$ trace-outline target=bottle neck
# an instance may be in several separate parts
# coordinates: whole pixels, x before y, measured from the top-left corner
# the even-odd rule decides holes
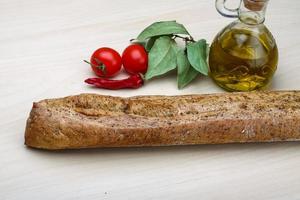
[[[241,3],[240,8],[238,12],[239,20],[246,24],[252,25],[256,25],[264,23],[265,19],[265,15],[267,6],[269,0],[242,0]]]

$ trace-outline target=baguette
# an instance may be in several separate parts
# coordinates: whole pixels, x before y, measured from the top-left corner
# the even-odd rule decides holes
[[[25,134],[25,144],[30,147],[53,150],[60,149],[71,149],[105,147],[126,147],[207,144],[236,143],[259,142],[294,141],[300,140],[300,91],[279,91],[277,92],[256,92],[177,96],[143,96],[126,98],[88,94],[84,94],[57,99],[43,100],[34,104],[27,122]]]

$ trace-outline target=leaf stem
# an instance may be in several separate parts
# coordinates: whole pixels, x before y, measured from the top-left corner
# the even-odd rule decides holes
[[[192,36],[190,34],[189,37],[184,37],[179,35],[175,35],[173,36],[174,38],[172,39],[180,38],[184,40],[186,42],[196,42]]]

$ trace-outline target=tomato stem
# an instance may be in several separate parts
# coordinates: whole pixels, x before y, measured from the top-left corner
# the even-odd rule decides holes
[[[96,65],[86,60],[82,60],[85,62],[89,64],[94,67],[96,67],[96,68],[101,70],[105,75],[106,73],[106,66],[101,62],[97,59],[93,59],[95,60],[95,63],[96,61],[98,65]]]
[[[105,67],[104,63],[102,63],[99,59],[95,58],[93,58],[98,65],[97,68],[101,70],[105,75],[106,73],[106,65]]]
[[[93,65],[93,64],[86,60],[82,60],[88,64]]]

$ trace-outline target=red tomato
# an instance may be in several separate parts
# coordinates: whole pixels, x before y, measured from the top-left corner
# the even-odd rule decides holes
[[[146,51],[143,46],[136,44],[132,44],[125,49],[122,55],[122,60],[124,68],[129,74],[136,74],[140,73],[144,74],[147,72],[148,64],[148,55]]]
[[[95,51],[91,57],[90,62],[88,62],[91,66],[96,75],[102,77],[112,77],[116,75],[121,69],[122,65],[122,59],[119,53],[113,49],[104,47],[99,49]]]

